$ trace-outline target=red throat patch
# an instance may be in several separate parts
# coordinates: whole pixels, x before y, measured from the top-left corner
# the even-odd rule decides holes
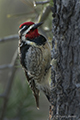
[[[38,29],[33,30],[29,31],[30,32],[26,34],[25,37],[27,38],[34,39],[34,38],[39,36],[41,34],[38,33]]]

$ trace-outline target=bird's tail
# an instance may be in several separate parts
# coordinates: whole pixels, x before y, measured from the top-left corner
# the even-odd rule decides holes
[[[32,82],[32,86],[31,84],[30,86],[32,90],[36,101],[37,109],[39,109],[39,91],[36,87],[35,82],[34,80],[30,81]]]
[[[39,91],[36,87],[35,81],[34,80],[32,76],[31,78],[25,70],[25,74],[27,78],[29,84],[34,95],[36,101],[37,109],[39,109]]]
[[[35,93],[33,90],[34,94],[34,95],[36,102],[37,109],[39,110],[39,90],[37,88]]]
[[[39,91],[36,87],[35,82],[34,80],[31,80],[31,82],[30,86],[34,95],[36,103],[37,108],[39,111]]]

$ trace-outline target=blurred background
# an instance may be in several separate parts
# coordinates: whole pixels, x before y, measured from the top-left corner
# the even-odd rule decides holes
[[[37,1],[29,0],[0,0],[0,40],[5,37],[12,36],[14,37],[18,32],[19,25],[24,22],[27,21],[39,22],[42,21],[44,22],[43,26],[40,30],[41,33],[45,35],[48,39],[51,44],[52,36],[52,17],[51,12],[52,0],[48,1],[36,0]],[[48,118],[49,110],[49,104],[45,96],[41,92],[40,101],[40,110],[37,110],[34,98],[30,89],[27,83],[25,76],[18,59],[17,58],[17,63],[15,66],[16,70],[14,74],[13,80],[9,93],[9,97],[5,111],[3,115],[3,120],[45,120]],[[12,68],[4,67],[3,69],[3,64],[4,66],[11,63],[13,57],[16,50],[17,50],[18,44],[18,38],[15,39],[7,41],[9,40],[4,41],[6,42],[0,41],[0,114],[2,117],[2,114],[4,106],[5,98],[3,97],[3,93],[6,93],[6,90],[8,86],[9,79],[11,72]]]

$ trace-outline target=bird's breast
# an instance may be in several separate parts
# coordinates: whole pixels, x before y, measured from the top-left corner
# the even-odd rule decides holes
[[[40,75],[38,74],[41,74],[42,67],[43,57],[42,52],[40,48],[32,47],[31,46],[25,54],[25,58],[24,61],[28,71],[29,71],[31,75],[38,76]]]
[[[20,48],[20,60],[23,67],[25,68],[26,72],[28,72],[28,76],[29,74],[31,77],[35,77],[33,78],[38,81],[39,80],[43,80],[47,73],[46,70],[48,71],[48,70],[50,66],[50,62],[51,58],[50,51],[48,47],[49,47],[47,43],[45,44],[47,45],[43,46],[37,47],[26,45],[25,46]]]

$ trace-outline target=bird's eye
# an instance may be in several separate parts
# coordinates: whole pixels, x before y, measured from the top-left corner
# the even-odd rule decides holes
[[[23,26],[22,29],[25,29],[26,27],[27,26]]]

